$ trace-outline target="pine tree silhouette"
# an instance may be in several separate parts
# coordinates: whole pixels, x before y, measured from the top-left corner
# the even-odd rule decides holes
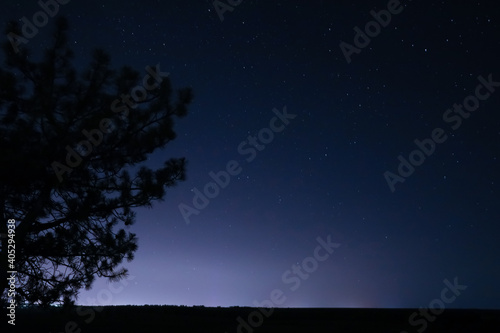
[[[159,65],[147,67],[143,75],[127,66],[116,71],[110,69],[110,57],[101,50],[96,50],[88,69],[79,75],[71,63],[73,53],[67,45],[68,22],[62,18],[56,20],[51,47],[47,49],[41,62],[30,61],[30,53],[23,47],[16,53],[9,41],[3,47],[6,58],[5,68],[0,68],[0,212],[1,254],[0,279],[3,285],[2,300],[6,299],[7,275],[7,219],[16,219],[17,225],[15,236],[15,268],[19,284],[17,298],[19,302],[48,305],[60,301],[71,302],[82,287],[90,289],[95,277],[106,277],[114,281],[126,277],[127,269],[118,267],[124,259],[132,260],[137,247],[136,235],[125,230],[122,225],[131,225],[135,220],[134,207],[151,206],[153,201],[163,199],[168,188],[185,179],[186,163],[185,158],[171,158],[159,169],[153,170],[143,165],[148,155],[175,139],[174,119],[186,116],[187,108],[193,97],[191,88],[178,89],[177,98],[173,101],[170,80],[160,69]],[[21,35],[18,24],[9,23],[6,31]],[[133,175],[127,169],[131,167],[139,168]]]

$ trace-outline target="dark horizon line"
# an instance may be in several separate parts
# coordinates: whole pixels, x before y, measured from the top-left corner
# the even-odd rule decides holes
[[[336,309],[341,310],[419,310],[419,307],[415,308],[409,307],[266,307],[244,306],[240,306],[236,305],[232,306],[216,306],[194,305],[189,305],[147,304],[138,305],[140,304],[101,305],[87,305],[75,304],[71,307],[143,307],[172,307],[195,308],[220,309],[231,309],[235,308],[246,309],[257,309],[261,308],[270,309],[325,309],[332,310]],[[500,311],[500,308],[467,308],[447,307],[443,310],[478,311],[482,311],[486,310],[491,311]],[[21,305],[22,308],[34,307],[41,308],[41,305]],[[50,307],[57,308],[62,308],[64,305],[50,305]]]

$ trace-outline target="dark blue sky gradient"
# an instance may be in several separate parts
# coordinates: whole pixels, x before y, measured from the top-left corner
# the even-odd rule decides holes
[[[152,209],[138,209],[137,223],[130,228],[140,238],[135,260],[125,264],[133,278],[119,291],[100,279],[92,290],[82,292],[78,304],[158,304],[219,306],[250,305],[270,298],[271,290],[281,289],[286,297],[282,307],[424,307],[440,296],[446,279],[468,286],[448,308],[500,308],[499,178],[500,91],[493,92],[455,131],[443,119],[444,112],[475,92],[479,75],[500,82],[499,49],[499,8],[496,1],[457,3],[453,1],[401,1],[404,11],[391,17],[391,22],[348,64],[339,46],[341,41],[353,44],[355,26],[362,28],[373,19],[369,11],[387,9],[387,1],[340,1],[244,1],[220,20],[210,1],[71,1],[58,9],[71,24],[70,43],[76,52],[75,65],[82,70],[89,62],[92,49],[100,46],[111,55],[114,68],[128,64],[145,75],[145,66],[160,64],[161,70],[169,72],[174,88],[192,86],[195,96],[187,117],[176,123],[177,140],[149,158],[148,167],[160,166],[167,158],[184,156],[189,160],[187,180],[168,192],[164,202],[156,203]],[[448,138],[402,183],[397,183],[392,193],[384,176],[385,171],[397,173],[399,155],[407,158],[416,147],[414,140],[428,139],[435,128],[443,128]],[[193,207],[194,188],[201,190],[211,180],[209,173],[223,171],[229,161],[236,160],[242,169],[187,225],[178,207],[182,203]],[[269,125],[275,108],[282,113],[284,106],[289,114],[297,115],[249,163],[238,151],[239,144]],[[314,269],[295,291],[282,275],[314,254],[319,238],[328,239],[341,245]],[[31,16],[40,9],[36,1],[13,1],[3,5],[1,21]],[[50,23],[25,46],[37,52],[50,43]]]

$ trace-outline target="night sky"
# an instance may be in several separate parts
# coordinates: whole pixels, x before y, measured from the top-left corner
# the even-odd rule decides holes
[[[74,64],[81,72],[90,62],[92,49],[99,47],[110,53],[114,69],[128,64],[145,75],[145,66],[159,64],[162,71],[168,72],[174,88],[192,87],[195,96],[187,117],[176,122],[177,140],[151,156],[146,165],[159,168],[170,156],[188,158],[187,180],[168,191],[165,200],[137,210],[137,222],[128,229],[137,234],[139,247],[134,261],[124,264],[130,271],[130,281],[110,285],[106,280],[98,280],[91,291],[82,291],[76,304],[152,304],[220,306],[250,306],[271,298],[272,290],[282,290],[281,307],[426,307],[443,292],[447,281],[464,286],[448,308],[500,308],[500,75],[499,10],[498,1],[389,1],[244,1],[219,16],[211,1],[70,1],[58,9],[70,22],[70,44],[76,54]],[[42,8],[34,1],[10,1],[1,5],[0,22],[30,18]],[[53,18],[25,46],[38,54],[50,43]],[[381,28],[372,14],[381,12]],[[368,39],[362,38],[368,22]]]

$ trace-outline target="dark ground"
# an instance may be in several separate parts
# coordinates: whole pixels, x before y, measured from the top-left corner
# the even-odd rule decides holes
[[[55,333],[112,332],[216,332],[220,333],[309,332],[382,332],[386,333],[397,332],[439,332],[444,333],[471,332],[497,332],[500,325],[500,310],[467,310],[447,309],[436,315],[428,313],[429,321],[418,315],[414,315],[413,327],[408,320],[417,309],[299,309],[295,308],[285,309],[262,309],[273,312],[268,317],[257,309],[240,307],[220,308],[161,306],[110,306],[108,307],[83,307],[68,309],[57,308],[43,309],[17,309],[15,327],[9,324],[11,332],[51,332]],[[248,325],[249,321],[253,326]]]

